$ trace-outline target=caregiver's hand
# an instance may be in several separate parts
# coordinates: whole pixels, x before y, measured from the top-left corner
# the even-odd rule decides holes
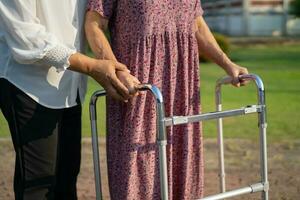
[[[127,102],[130,97],[129,91],[125,85],[118,79],[116,73],[119,71],[130,73],[126,66],[118,62],[110,60],[99,60],[88,57],[79,53],[76,53],[70,57],[69,62],[70,62],[70,66],[68,69],[86,74],[90,76],[94,79],[105,89],[109,96],[110,96],[117,100]]]
[[[141,84],[139,80],[135,77],[130,74],[129,72],[123,71],[117,71],[117,76],[122,83],[126,86],[129,91],[129,94],[133,97],[138,95],[138,85],[140,85]]]
[[[130,94],[129,89],[119,80],[116,74],[119,71],[123,71],[128,73],[127,70],[126,66],[118,62],[109,60],[97,60],[97,64],[93,65],[90,71],[89,75],[96,80],[99,84],[103,86],[103,87],[109,95],[118,100],[127,102],[126,101],[131,97]]]

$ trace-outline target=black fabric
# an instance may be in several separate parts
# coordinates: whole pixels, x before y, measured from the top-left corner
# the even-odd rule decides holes
[[[0,107],[9,125],[14,147],[16,152],[16,158],[14,182],[15,200],[40,200],[44,199],[51,200],[73,200],[77,199],[76,187],[77,177],[80,169],[81,149],[81,105],[70,108],[62,109],[50,109],[38,104],[23,92],[5,79],[0,79]]]

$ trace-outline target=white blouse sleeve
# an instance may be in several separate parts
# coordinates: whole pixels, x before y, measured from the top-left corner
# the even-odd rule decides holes
[[[33,64],[37,63],[49,66],[55,66],[59,71],[64,70],[69,67],[69,57],[76,52],[75,50],[69,48],[64,45],[59,43],[55,36],[47,31],[45,27],[41,24],[35,14],[36,10],[35,5],[37,0],[0,0],[0,27],[3,31],[5,35],[4,37],[13,56],[16,61],[23,64]]]

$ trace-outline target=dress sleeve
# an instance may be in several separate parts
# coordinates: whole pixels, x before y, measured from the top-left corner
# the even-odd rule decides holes
[[[113,14],[115,6],[114,6],[117,0],[89,0],[87,6],[87,10],[91,11],[95,11],[99,13],[102,16],[107,19],[111,19],[110,18]]]
[[[200,0],[196,0],[195,7],[195,18],[196,18],[203,15],[203,10],[201,5],[201,1]]]
[[[35,6],[36,0],[0,0],[0,27],[4,33],[4,37],[14,59],[18,62],[24,64],[39,64],[56,67],[58,71],[63,71],[69,67],[69,57],[75,53],[75,49],[71,49],[60,43],[54,35],[48,32],[35,15],[36,6]]]

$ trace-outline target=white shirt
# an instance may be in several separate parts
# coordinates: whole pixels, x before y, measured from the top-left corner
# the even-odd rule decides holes
[[[68,70],[69,63],[68,60],[71,55],[77,51],[81,52],[85,49],[84,42],[83,22],[86,4],[86,0],[0,0],[0,78],[5,78],[28,95],[37,102],[42,105],[51,108],[62,108],[71,107],[76,105],[76,99],[78,92],[82,103],[84,98],[86,90],[87,79],[85,75]]]

